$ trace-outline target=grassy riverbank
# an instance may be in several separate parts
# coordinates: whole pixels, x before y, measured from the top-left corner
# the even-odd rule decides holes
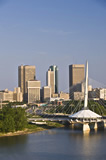
[[[26,128],[24,130],[15,132],[4,133],[0,133],[0,137],[13,136],[20,135],[29,134],[37,132],[42,131],[49,129],[56,128],[64,127],[64,125],[56,122],[47,122],[46,124],[40,125],[32,124],[28,124]]]

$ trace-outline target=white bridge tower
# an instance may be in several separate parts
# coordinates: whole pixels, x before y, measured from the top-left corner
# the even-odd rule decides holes
[[[99,115],[92,111],[88,109],[88,60],[86,63],[86,71],[85,76],[85,80],[84,84],[85,82],[84,93],[84,108],[76,113],[73,113],[75,114],[69,116],[70,120],[70,123],[72,123],[79,128],[79,126],[81,126],[82,124],[83,131],[87,131],[90,130],[90,124],[94,123],[92,124],[94,124],[94,129],[97,128],[97,122],[101,122],[102,120],[102,116]]]

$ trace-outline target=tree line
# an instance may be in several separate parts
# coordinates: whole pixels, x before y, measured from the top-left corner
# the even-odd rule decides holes
[[[11,108],[10,106],[6,106],[1,110],[0,111],[0,132],[5,133],[9,132],[13,132],[17,131],[22,130],[26,127],[27,123],[26,112],[25,114],[25,109],[21,108]]]

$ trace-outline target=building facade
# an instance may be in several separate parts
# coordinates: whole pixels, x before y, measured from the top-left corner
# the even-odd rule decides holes
[[[55,89],[54,93],[58,93],[58,67],[55,65],[53,65],[48,68],[52,70],[50,71],[54,71],[54,81]]]
[[[83,65],[79,64],[72,64],[74,65],[69,65],[69,89],[70,99],[72,95],[73,97],[73,93],[76,92],[84,92],[84,89],[82,88],[85,88],[81,86],[83,86],[83,82],[85,77],[85,66],[82,64]]]
[[[51,71],[51,69],[49,69],[46,74],[46,85],[50,87],[51,89],[51,97],[55,92],[55,84],[54,81],[55,83],[54,76],[54,71]]]
[[[43,102],[47,102],[50,101],[51,95],[51,88],[48,86],[44,86],[42,89],[42,100]]]
[[[106,100],[106,88],[97,89],[99,90],[99,92],[98,90],[99,94],[100,99],[102,99]]]
[[[6,89],[2,91],[0,91],[0,99],[3,101],[16,102],[22,102],[23,100],[23,95],[19,87],[17,88],[15,88],[14,91],[10,91],[7,89]]]
[[[30,81],[27,81],[27,95],[28,103],[34,103],[38,101],[40,101],[40,89],[41,85],[40,81],[34,80]]]
[[[93,88],[92,91],[87,92],[90,94],[88,94],[89,98],[94,100],[99,99],[97,100],[101,99],[106,100],[106,88]]]
[[[36,78],[35,66],[31,66],[27,65],[24,66],[22,65],[18,67],[18,86],[20,87],[23,94],[24,100],[26,100],[27,88],[27,81],[33,80],[37,79]]]
[[[73,65],[69,65],[69,87],[70,87],[77,84],[82,82],[84,80],[85,74],[85,67],[82,63],[82,65],[78,64],[80,65],[74,64]]]
[[[69,100],[69,93],[65,93],[61,91],[59,95],[60,99],[67,100]]]

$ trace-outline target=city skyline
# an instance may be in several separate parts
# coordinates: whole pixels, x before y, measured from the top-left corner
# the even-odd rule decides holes
[[[13,0],[6,1],[4,0],[5,3],[0,1],[0,15],[2,15],[0,18],[0,43],[1,45],[0,50],[1,56],[0,71],[1,78],[0,83],[0,90],[7,88],[11,90],[16,86],[18,86],[17,66],[24,65],[36,65],[36,75],[37,79],[41,81],[41,86],[44,86],[46,83],[46,78],[45,74],[49,66],[53,64],[57,65],[59,69],[59,90],[68,91],[69,81],[68,73],[69,73],[68,67],[72,64],[84,64],[87,59],[89,62],[89,77],[90,77],[106,85],[106,77],[105,73],[106,63],[105,65],[106,57],[106,44],[105,46],[106,38],[106,30],[105,32],[106,24],[105,18],[106,16],[106,3],[103,3],[103,1],[95,0],[94,1],[90,0],[80,0],[55,1],[57,0],[52,1],[46,0],[46,3],[42,0],[39,1],[33,0],[30,2],[27,0],[20,1],[22,0],[15,1]]]
[[[106,145],[105,141],[106,137],[106,0],[0,0],[0,156],[2,160],[10,160],[14,159],[33,160],[53,160],[68,160],[73,159],[77,160],[82,159],[99,160],[106,159]]]
[[[6,88],[6,87],[2,89],[0,89],[1,91],[7,89],[11,90],[13,91],[15,87],[20,87],[20,89],[22,84],[23,86],[25,79],[25,73],[23,72],[25,72],[24,70],[21,74],[20,70],[20,67],[25,68],[25,67],[28,68],[27,67],[31,68],[32,67],[35,71],[34,70],[35,74],[31,75],[35,77],[33,78],[35,79],[30,79],[33,80],[41,81],[41,82],[42,85],[42,82],[41,80],[36,77],[36,67],[35,65],[25,65],[21,64],[21,66],[16,66],[18,67],[17,74],[18,72],[17,76],[18,74],[17,79],[17,85],[10,89],[11,88]],[[97,81],[97,80],[90,78],[89,79],[89,85],[90,85],[94,88],[106,88],[106,85],[103,83]],[[68,67],[68,88],[64,90],[60,89],[57,91],[59,92],[63,91],[67,93],[69,92],[69,87],[70,89],[69,85],[70,87],[70,66],[83,66],[85,69],[85,64],[70,64]],[[42,86],[41,84],[41,87],[41,88],[45,86],[49,86],[47,85],[47,72],[51,70],[51,68],[50,68],[51,66],[55,66],[57,65],[52,65],[50,66],[48,70],[48,71],[45,72],[45,77],[42,78],[45,79],[46,79],[45,82],[45,84],[44,82]],[[21,79],[20,74],[24,75],[23,77],[24,79],[22,81],[24,82],[22,82],[23,84],[20,83],[19,76]],[[62,81],[60,80],[58,84],[59,87],[59,83]],[[29,75],[27,74],[28,77],[30,75],[30,71],[29,74]],[[27,71],[27,69],[24,69],[25,70]],[[79,78],[76,76],[75,76],[75,77]],[[78,79],[74,80],[77,81],[77,80]],[[85,70],[84,73],[85,75]]]

